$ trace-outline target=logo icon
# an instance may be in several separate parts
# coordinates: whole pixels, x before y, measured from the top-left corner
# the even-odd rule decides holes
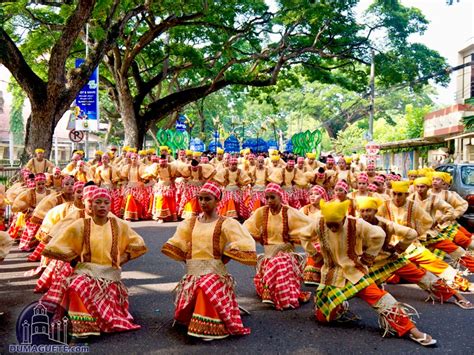
[[[68,337],[68,318],[66,317],[58,318],[48,311],[46,305],[39,302],[33,302],[24,309],[17,320],[16,329],[17,340],[20,345],[40,345],[48,344],[67,345],[69,340]]]

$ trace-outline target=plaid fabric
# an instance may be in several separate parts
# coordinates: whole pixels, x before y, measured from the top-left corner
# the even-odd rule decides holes
[[[455,224],[451,224],[451,225],[447,227],[438,233],[435,237],[431,236],[428,236],[427,240],[422,242],[423,245],[428,246],[431,244],[433,244],[442,240],[453,240],[453,239],[457,232],[458,228]]]
[[[245,219],[249,218],[250,212],[244,203],[243,198],[242,192],[239,190],[234,191],[230,191],[224,190],[223,193],[222,199],[219,203],[218,207],[218,211],[225,210],[225,207],[231,199],[235,205],[238,217]],[[231,215],[227,215],[230,217],[235,217]]]
[[[38,243],[38,241],[35,237],[35,236],[38,231],[40,227],[40,224],[33,223],[28,220],[27,222],[26,220],[26,227],[21,237],[19,245],[19,249],[23,251],[29,251],[33,249]]]
[[[289,191],[289,192],[285,190],[283,192],[282,198],[282,202],[283,204],[287,204],[294,208],[299,209],[302,207],[299,200],[298,199],[295,195],[295,194],[293,189]]]
[[[79,296],[87,309],[96,320],[102,332],[113,332],[140,329],[139,325],[133,323],[133,318],[127,309],[129,308],[127,289],[122,282],[109,282],[99,279],[95,279],[87,275],[75,275],[67,279],[69,283],[68,288],[76,292]]]
[[[248,205],[248,209],[249,211],[253,211],[256,209],[255,206],[258,200],[260,202],[260,206],[258,207],[264,206],[266,203],[265,196],[265,192],[263,191],[251,191],[250,194],[248,201],[249,201]]]
[[[243,326],[238,305],[235,298],[234,287],[234,280],[230,275],[222,276],[215,274],[207,274],[201,276],[185,275],[179,283],[177,287],[177,292],[175,302],[176,307],[175,314],[175,319],[183,319],[183,313],[186,313],[189,307],[193,307],[195,295],[198,288],[202,290],[218,314],[220,318],[224,323],[227,330],[230,334],[239,335],[250,334],[250,329]]]
[[[303,268],[296,256],[296,254],[281,252],[271,258],[263,258],[257,267],[257,271],[254,280],[257,293],[263,300],[271,300],[277,310],[282,310],[286,308],[299,308],[299,298],[301,291],[302,274]]]
[[[299,201],[300,207],[301,209],[301,207],[306,205],[309,204],[309,192],[307,189],[295,188],[294,187],[293,194],[294,198]]]
[[[341,288],[330,286],[320,284],[316,292],[315,296],[315,300],[316,308],[322,312],[326,318],[327,321],[330,321],[330,317],[332,310],[339,306],[345,301],[353,297],[359,292],[375,282],[367,276],[363,276],[355,285],[347,281],[345,286]]]
[[[50,305],[54,308],[60,305],[64,297],[68,284],[68,279],[73,273],[73,269],[68,262],[52,259],[39,279],[35,288],[35,292],[48,292],[41,297],[41,302]]]
[[[62,300],[68,289],[77,293],[86,308],[92,317],[94,317],[102,332],[113,332],[140,329],[139,325],[133,323],[133,318],[128,310],[128,298],[127,291],[122,282],[117,282],[105,281],[101,279],[95,279],[87,275],[74,275],[64,278],[60,288],[54,291],[52,286],[48,293],[42,297],[41,301],[45,306],[57,312],[62,308],[58,306]],[[51,291],[56,292],[53,295]]]
[[[178,214],[181,215],[184,209],[184,206],[190,201],[194,198],[196,197],[199,192],[201,187],[199,186],[188,184],[183,184],[183,189],[181,195],[181,197],[178,210]]]
[[[41,259],[41,254],[44,249],[46,245],[45,243],[41,242],[40,242],[35,249],[28,257],[28,261],[33,261],[31,262],[38,261]]]
[[[148,208],[150,200],[150,188],[144,187],[125,187],[123,195],[126,201],[124,212],[124,218],[135,219],[148,219]],[[129,206],[136,206],[137,210],[136,212],[133,207],[131,211]],[[129,203],[132,197],[135,203],[131,204]]]
[[[374,268],[375,267],[369,268],[369,272],[368,277],[372,279],[375,283],[381,283],[390,277],[395,272],[402,267],[411,262],[404,257],[402,257],[392,262],[390,262],[382,266]]]
[[[112,198],[112,207],[111,209],[113,214],[119,217],[123,215],[121,207],[123,202],[122,190],[121,188],[117,188],[110,191]]]

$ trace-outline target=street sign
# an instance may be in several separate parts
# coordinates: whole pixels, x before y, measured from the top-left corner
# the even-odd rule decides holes
[[[92,74],[88,81],[76,96],[74,109],[75,119],[75,129],[82,131],[98,131],[99,112],[98,107],[99,102],[98,91],[99,84],[98,83],[98,68],[96,68]],[[76,68],[79,68],[85,60],[83,59],[76,59]]]
[[[69,137],[72,142],[77,143],[81,142],[84,138],[84,131],[78,131],[74,129],[69,132]]]

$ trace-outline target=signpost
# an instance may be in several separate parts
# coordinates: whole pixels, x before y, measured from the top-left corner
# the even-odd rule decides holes
[[[98,131],[98,125],[99,114],[98,105],[98,68],[96,68],[89,79],[89,81],[80,91],[76,97],[74,110],[75,120],[75,129],[81,131]],[[80,67],[84,60],[85,59],[76,59],[76,68]]]
[[[84,138],[85,134],[84,131],[79,131],[74,129],[69,132],[69,137],[72,142],[77,143],[81,142]]]

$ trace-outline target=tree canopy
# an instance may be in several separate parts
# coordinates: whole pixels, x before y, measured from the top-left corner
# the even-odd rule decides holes
[[[355,10],[358,1],[313,2],[306,0],[278,0],[270,8],[264,0],[230,0],[226,1],[186,0],[143,1],[123,0],[71,1],[53,6],[35,6],[24,0],[2,6],[2,26],[0,30],[0,62],[8,68],[32,102],[32,118],[40,117],[43,125],[50,127],[48,136],[94,68],[100,63],[101,84],[105,86],[111,102],[123,123],[126,143],[141,146],[146,132],[166,118],[173,117],[187,104],[197,104],[209,95],[225,88],[236,87],[247,92],[249,87],[261,88],[276,85],[279,89],[300,83],[292,68],[298,66],[303,77],[310,83],[323,83],[341,87],[350,100],[364,100],[366,96],[371,54],[374,50],[378,84],[383,87],[415,80],[447,68],[446,62],[439,54],[420,44],[408,42],[408,37],[414,33],[421,33],[426,29],[427,21],[418,9],[405,7],[398,1],[375,0],[364,16],[357,16]],[[330,104],[314,108],[322,117],[347,104],[329,87],[322,95]],[[91,51],[85,65],[78,69],[73,68],[73,59],[85,56],[85,23],[89,23],[89,47]],[[27,136],[33,135],[37,125],[27,125]],[[447,76],[434,78],[441,83],[446,83]],[[340,122],[334,129],[338,130],[345,122]],[[33,143],[44,143],[38,137]],[[39,105],[40,97],[46,105]],[[27,140],[27,149],[33,149]]]

